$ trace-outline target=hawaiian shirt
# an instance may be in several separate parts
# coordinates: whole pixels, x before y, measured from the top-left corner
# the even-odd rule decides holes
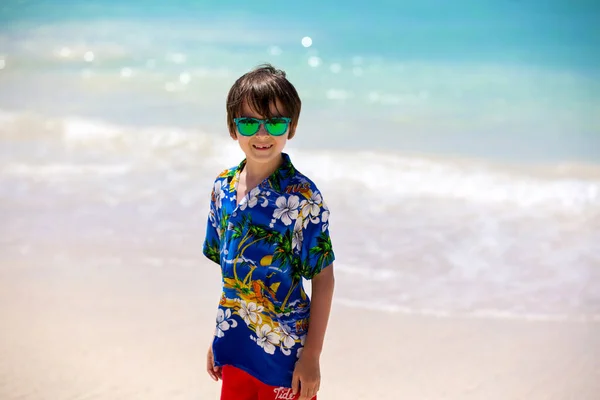
[[[288,155],[283,153],[281,166],[269,177],[251,191],[237,205],[236,192],[240,172],[245,164],[245,160],[235,167],[222,172],[214,182],[203,252],[205,256],[221,266],[223,289],[217,313],[215,337],[213,343],[213,353],[216,366],[232,365],[245,371],[268,385],[290,387],[295,363],[301,354],[308,328],[310,301],[303,287],[302,278],[311,279],[335,260],[328,229],[329,211],[319,191],[313,182],[294,168]]]

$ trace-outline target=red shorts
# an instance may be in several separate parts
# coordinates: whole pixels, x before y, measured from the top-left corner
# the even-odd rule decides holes
[[[232,366],[226,365],[222,367],[222,387],[220,400],[294,400],[299,398],[299,394],[293,395],[292,388],[270,386],[260,381],[244,371]],[[318,396],[314,396],[311,400],[316,400]]]

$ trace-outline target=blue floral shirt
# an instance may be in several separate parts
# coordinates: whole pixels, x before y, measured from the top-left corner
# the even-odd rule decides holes
[[[283,162],[277,170],[249,193],[237,205],[236,192],[240,172],[245,164],[245,160],[235,167],[222,172],[214,182],[203,252],[208,258],[221,265],[223,288],[217,315],[213,350],[216,366],[231,365],[247,372],[268,385],[290,387],[295,364],[302,350],[308,327],[310,300],[303,289],[302,278],[311,279],[335,260],[328,229],[329,211],[319,191],[313,182],[294,168],[288,155],[283,153]]]

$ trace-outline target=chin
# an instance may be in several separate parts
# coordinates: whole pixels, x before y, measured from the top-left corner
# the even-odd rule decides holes
[[[249,148],[247,152],[257,159],[269,159],[280,156],[282,152],[281,149],[275,148],[277,147],[273,147],[267,150],[258,150],[254,148]]]
[[[281,152],[271,152],[268,154],[258,154],[254,153],[252,154],[252,158],[256,160],[256,161],[267,162],[272,160],[281,156]]]

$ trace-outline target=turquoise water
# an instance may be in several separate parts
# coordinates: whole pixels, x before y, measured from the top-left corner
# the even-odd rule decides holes
[[[507,0],[487,1],[463,0],[446,3],[432,0],[420,1],[346,1],[341,5],[334,2],[305,1],[297,5],[279,1],[230,1],[225,4],[209,1],[120,1],[98,0],[89,2],[46,0],[5,0],[1,9],[0,20],[8,25],[24,21],[42,23],[75,20],[128,20],[171,21],[175,25],[182,21],[199,25],[217,22],[272,34],[271,39],[275,44],[295,33],[312,35],[317,41],[318,47],[332,56],[363,54],[388,57],[401,60],[413,59],[452,62],[510,62],[527,65],[568,68],[598,72],[600,35],[596,25],[600,22],[600,5],[593,1],[515,1]],[[194,42],[194,36],[183,38]]]
[[[286,147],[297,167],[320,185],[331,211],[331,230],[336,250],[337,302],[395,312],[542,319],[600,319],[600,254],[600,103],[599,6],[594,2],[487,1],[351,2],[271,2],[113,1],[4,1],[0,4],[0,204],[6,219],[0,228],[0,254],[25,254],[38,248],[98,248],[125,255],[143,239],[160,245],[161,258],[177,257],[194,266],[202,263],[191,243],[202,243],[210,188],[216,173],[239,162],[243,154],[225,130],[225,97],[236,78],[259,63],[270,62],[284,69],[304,100],[296,137]],[[310,48],[301,44],[304,36],[313,39]]]
[[[487,1],[458,1],[447,4],[431,1],[343,2],[343,6],[312,1],[297,4],[267,1],[218,3],[201,1],[139,1],[123,3],[116,1],[7,1],[0,8],[0,53],[4,68],[0,72],[0,107],[10,110],[26,110],[55,115],[86,116],[121,124],[163,125],[195,128],[222,135],[224,127],[224,96],[236,77],[258,64],[269,61],[286,70],[305,101],[296,146],[362,149],[392,149],[400,151],[534,162],[600,161],[600,58],[599,7],[595,2]],[[312,47],[304,48],[300,42],[305,35],[312,38]]]

